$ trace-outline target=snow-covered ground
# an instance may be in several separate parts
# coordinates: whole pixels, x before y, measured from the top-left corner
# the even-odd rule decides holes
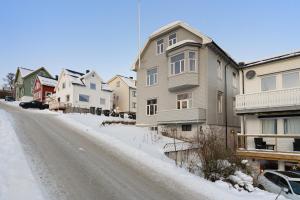
[[[106,120],[120,120],[120,118],[107,117],[88,114],[77,114],[79,113],[68,114],[56,113],[58,118],[68,124],[82,131],[82,134],[104,145],[112,152],[121,159],[125,159],[138,169],[150,172],[151,177],[161,181],[165,181],[168,184],[173,183],[174,187],[183,184],[192,190],[198,193],[208,197],[212,199],[246,199],[244,200],[257,199],[272,200],[276,198],[275,194],[269,193],[256,188],[250,193],[243,191],[239,191],[227,183],[220,181],[213,183],[195,175],[191,174],[184,169],[177,167],[172,160],[165,156],[163,150],[163,146],[167,143],[172,143],[173,139],[159,135],[147,129],[130,125],[113,125],[101,126],[101,123]],[[25,111],[44,113],[54,113],[56,112],[47,111],[33,110],[27,110]],[[18,106],[18,103],[6,103],[12,106]],[[277,198],[282,200],[286,198],[282,197]]]
[[[144,166],[145,168],[150,167],[158,173],[156,175],[159,180],[159,178],[171,180],[178,183],[181,183],[189,187],[189,189],[196,191],[201,194],[212,197],[212,199],[257,199],[272,200],[276,198],[276,194],[269,193],[256,188],[251,193],[244,191],[239,191],[227,183],[220,181],[213,183],[202,178],[194,175],[181,168],[175,166],[175,162],[165,156],[163,150],[163,146],[167,143],[172,143],[173,139],[159,135],[147,129],[130,125],[115,125],[101,126],[102,121],[116,119],[116,118],[86,114],[80,114],[74,113],[72,114],[62,114],[57,116],[63,121],[84,131],[83,134],[87,134],[97,140],[104,142],[110,149],[118,154],[126,153],[132,160],[131,162],[140,168]],[[278,199],[285,199],[283,196]]]
[[[32,174],[23,152],[22,148],[14,130],[12,125],[10,115],[6,112],[0,109],[0,200],[18,200],[23,199],[40,200],[44,199],[41,191],[37,183]]]

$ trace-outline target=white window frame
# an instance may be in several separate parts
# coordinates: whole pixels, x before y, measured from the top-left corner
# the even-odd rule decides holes
[[[156,55],[160,55],[164,53],[164,40],[165,39],[161,38],[157,40],[156,41]],[[163,42],[159,44],[158,44],[161,40]]]
[[[101,97],[100,98],[100,105],[106,105],[106,99]],[[101,100],[105,102],[104,103],[102,102],[101,101]]]
[[[300,87],[300,82],[299,84],[300,80],[300,72],[298,71],[294,71],[290,72],[286,72],[282,73],[282,88],[284,89],[295,88]],[[298,82],[298,85],[291,87],[284,87],[284,75],[290,74],[294,74],[292,73],[297,73],[298,75],[299,80],[298,78],[299,81]]]
[[[156,98],[150,98],[152,99],[147,99],[146,102],[146,115],[149,116],[153,116],[157,114],[158,108],[158,99]],[[148,101],[150,100],[156,100],[156,104],[149,104],[148,106]],[[150,111],[152,106],[153,106],[154,114],[150,114]],[[149,113],[148,111],[149,109]]]
[[[78,97],[79,102],[82,102],[89,103],[89,100],[90,96],[89,95],[81,94],[79,94]],[[87,100],[88,101],[81,101],[80,98],[81,95],[84,96],[88,97]]]
[[[90,89],[95,90],[97,89],[97,87],[96,83],[92,83],[91,81],[90,85]],[[92,88],[92,85],[96,86],[94,87],[96,88]]]
[[[149,69],[146,71],[146,85],[149,86],[153,86],[158,84],[158,67],[154,67]],[[154,69],[156,69],[156,73],[152,74],[148,74],[149,70],[150,71]],[[153,84],[150,84],[150,80],[153,75],[154,80]]]
[[[186,69],[185,62],[185,52],[180,52],[180,53],[170,56],[169,61],[169,75],[172,76],[178,75],[184,73],[186,71],[185,67]],[[182,54],[183,54],[183,59],[180,60],[175,62],[171,62],[171,58],[172,58],[181,54]],[[180,67],[178,68],[180,68],[180,72],[179,73],[175,73],[175,63],[178,62],[179,62]]]
[[[217,113],[223,113],[223,97],[224,99],[223,95],[224,96],[223,92],[219,91],[217,93]]]
[[[193,102],[193,96],[192,92],[183,92],[185,93],[180,93],[176,94],[176,109],[180,110],[184,109],[188,109],[192,108]],[[185,95],[183,94],[188,94],[188,98],[184,99],[180,99],[179,101],[178,96],[181,95]],[[185,108],[182,107],[184,101],[185,102],[186,102],[187,107]],[[178,102],[179,104],[179,109],[178,106]]]
[[[277,76],[275,75],[267,75],[269,76],[265,76],[261,77],[260,85],[261,89],[261,92],[272,91],[276,90],[277,88]],[[264,78],[269,78],[270,77],[275,77],[275,88],[270,90],[262,90],[262,83]]]
[[[136,97],[136,90],[132,90],[132,97]]]
[[[168,45],[171,46],[175,44],[176,44],[177,40],[177,36],[176,32],[174,33],[169,34],[168,39]],[[175,35],[175,38],[170,39],[170,36],[172,36]]]
[[[272,135],[277,135],[278,133],[277,129],[278,131],[278,119],[276,118],[262,118],[260,119],[261,129],[261,134],[272,134],[270,135],[274,134]],[[263,121],[274,121],[275,123],[275,127],[276,125],[275,129],[275,133],[263,133]]]
[[[217,61],[217,73],[218,79],[222,80],[223,78],[223,64],[221,60],[219,58]]]
[[[198,58],[197,51],[188,51],[188,66],[189,70],[188,68],[189,72],[196,72],[197,72],[198,68],[198,61],[197,63]],[[191,60],[194,60],[195,62],[195,67],[194,71],[191,70]],[[191,59],[193,58],[190,58],[190,53],[194,53],[195,54],[195,58]]]

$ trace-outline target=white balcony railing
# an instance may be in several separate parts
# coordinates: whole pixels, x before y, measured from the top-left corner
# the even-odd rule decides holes
[[[291,106],[300,105],[300,88],[292,88],[290,89],[284,89],[280,90],[268,91],[256,93],[239,95],[236,96],[236,110],[253,109],[266,108]]]

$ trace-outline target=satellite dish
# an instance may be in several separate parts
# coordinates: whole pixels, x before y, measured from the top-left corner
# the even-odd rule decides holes
[[[247,79],[251,79],[255,77],[256,73],[254,70],[251,70],[246,73],[246,77]]]

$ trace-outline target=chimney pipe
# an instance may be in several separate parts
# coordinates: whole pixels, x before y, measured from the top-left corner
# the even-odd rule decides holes
[[[133,79],[133,77],[128,77],[131,79]]]
[[[55,80],[58,80],[58,75],[55,75]]]
[[[86,74],[90,72],[90,70],[86,70]]]

